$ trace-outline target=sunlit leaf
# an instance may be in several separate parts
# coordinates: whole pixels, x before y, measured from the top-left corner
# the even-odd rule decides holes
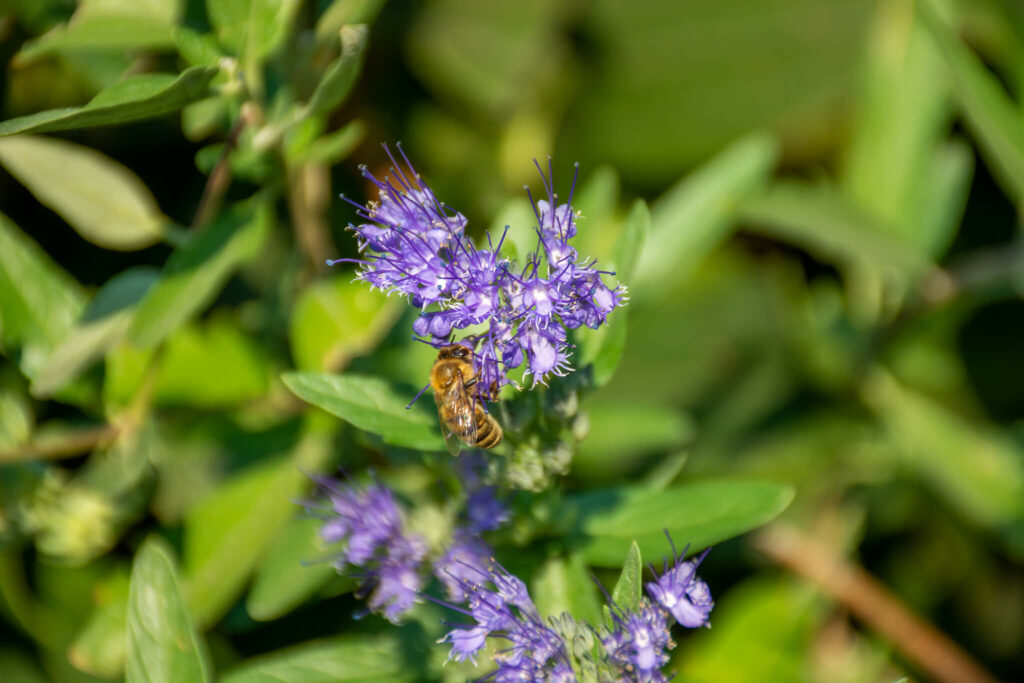
[[[726,680],[741,683],[756,683],[766,680],[803,680],[806,676],[806,664],[824,612],[811,587],[788,581],[754,579],[738,585],[721,597],[715,595],[716,607],[710,616],[712,629],[700,629],[687,639],[686,656],[674,659],[673,665],[678,666],[681,677],[686,680]],[[857,676],[858,680],[870,680],[885,677],[880,670],[874,675]],[[852,647],[844,661],[844,667],[854,665]]]
[[[405,395],[400,388],[380,378],[360,375],[333,375],[309,372],[292,372],[281,375],[285,385],[300,398],[341,418],[359,428],[381,436],[385,442],[395,445],[426,450],[444,450],[445,446],[435,410],[428,399],[418,401],[409,409],[405,409],[413,394]]]
[[[301,3],[297,0],[210,0],[207,4],[207,14],[221,42],[236,54],[248,59],[261,60],[281,45],[289,33],[297,10]]]
[[[162,272],[159,280],[140,303],[128,333],[131,342],[144,347],[152,346],[167,336],[193,315],[204,309],[214,298],[237,266],[256,255],[270,230],[271,215],[269,206],[256,200],[231,206],[199,234],[194,234],[172,254]]]
[[[23,65],[35,59],[58,52],[72,52],[83,50],[169,49],[174,47],[173,25],[150,17],[112,14],[88,14],[70,22],[66,26],[55,28],[38,39],[27,42],[15,57],[16,63]]]
[[[116,597],[110,602],[96,608],[75,637],[68,650],[68,658],[76,668],[99,677],[112,678],[120,676],[124,671],[126,659],[126,639],[127,625],[126,616],[128,605],[128,587],[126,583],[124,595]]]
[[[249,468],[217,489],[211,496],[189,510],[185,520],[184,568],[187,601],[199,624],[210,624],[222,616],[240,594],[249,576],[279,530],[298,512],[294,502],[308,485],[308,480],[292,458],[280,458],[274,461]]]
[[[171,549],[160,539],[152,537],[143,544],[137,555],[133,566],[127,613],[127,645],[126,680],[130,683],[174,683],[178,681],[211,681],[210,667],[206,660],[205,648],[193,626],[191,617],[183,599],[177,570]]]
[[[288,332],[294,361],[297,368],[305,370],[341,370],[352,357],[371,351],[392,326],[404,307],[403,303],[371,291],[361,282],[354,282],[350,274],[343,274],[314,284],[302,292],[294,306]]]
[[[48,357],[42,371],[32,380],[31,391],[37,397],[49,397],[101,358],[104,353],[122,337],[127,330],[136,304],[145,294],[157,278],[158,272],[152,268],[141,266],[129,269],[110,279],[100,290],[86,308],[78,323]]]
[[[598,591],[587,569],[579,555],[574,554],[568,557],[552,557],[542,564],[535,574],[531,583],[530,592],[543,618],[568,613],[576,620],[596,624],[601,615]]]
[[[229,671],[220,678],[221,683],[334,683],[348,681],[363,683],[380,683],[418,680],[423,662],[410,661],[404,654],[406,649],[393,634],[372,635],[346,635],[320,641],[311,642],[255,658]]]
[[[329,113],[340,105],[347,96],[360,72],[367,41],[367,29],[365,25],[342,27],[341,32],[342,51],[340,56],[329,65],[313,93],[306,107],[305,113],[312,115]]]
[[[643,592],[643,571],[642,558],[639,546],[634,542],[630,546],[619,578],[611,594],[612,599],[616,606],[626,611],[637,611]]]
[[[214,67],[197,66],[184,71],[176,77],[158,74],[137,75],[116,83],[98,94],[86,106],[49,110],[0,122],[0,137],[23,133],[41,133],[124,123],[146,119],[177,111],[186,105],[207,95],[209,83],[217,72]]]
[[[155,391],[155,398],[159,403],[198,406],[210,408],[233,405],[257,398],[265,393],[269,385],[270,367],[262,349],[236,325],[226,318],[215,318],[202,325],[185,325],[168,338],[161,360]]]
[[[43,367],[47,353],[64,339],[85,304],[85,297],[79,285],[9,219],[0,213],[0,338],[5,349],[23,348],[19,363],[23,372],[31,377]]]
[[[333,551],[320,535],[323,520],[312,518],[292,520],[281,532],[257,570],[246,601],[246,610],[251,617],[259,621],[273,620],[289,612],[310,598],[337,573],[330,560]]]
[[[649,298],[669,290],[672,284],[681,280],[693,270],[710,251],[724,240],[732,229],[738,207],[743,200],[766,183],[774,167],[778,152],[777,142],[769,136],[753,135],[733,143],[710,161],[669,189],[653,206],[650,233],[639,256],[634,277],[630,283],[632,293],[637,299]]]
[[[58,213],[82,236],[97,245],[112,249],[131,250],[148,246],[160,239],[166,221],[150,192],[135,174],[117,162],[89,148],[60,140],[24,135],[0,139],[0,162],[33,193],[38,200]]]
[[[313,141],[297,160],[329,165],[333,165],[340,162],[349,156],[364,138],[367,131],[367,124],[361,120],[354,120],[337,131],[324,135]]]
[[[694,552],[754,529],[776,517],[792,500],[794,493],[790,487],[762,481],[721,480],[699,482],[654,491],[641,487],[625,487],[584,493],[569,498],[559,518],[561,525],[580,540],[582,556],[589,564],[616,568],[632,540],[637,542],[645,558],[668,557],[671,553],[664,533],[666,529],[677,544],[686,545]]]
[[[318,43],[332,41],[336,38],[338,32],[344,25],[363,24],[371,24],[383,5],[385,0],[332,0],[317,20],[315,31]]]

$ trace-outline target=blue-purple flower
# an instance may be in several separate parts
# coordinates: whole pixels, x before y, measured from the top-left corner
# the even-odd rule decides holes
[[[637,611],[613,614],[615,625],[609,636],[604,639],[602,643],[610,659],[620,667],[623,676],[622,680],[657,683],[667,680],[661,672],[662,667],[669,661],[667,651],[674,646],[664,612],[646,600],[642,600]]]
[[[674,557],[674,565],[670,568],[666,559],[662,576],[658,577],[653,567],[650,568],[656,580],[646,584],[647,593],[673,616],[680,625],[689,628],[695,628],[708,625],[709,615],[714,605],[708,586],[695,572],[710,549],[709,548],[692,561],[682,561],[682,557]]]
[[[394,623],[418,601],[423,585],[420,567],[426,555],[427,547],[423,537],[405,532],[401,513],[391,491],[377,483],[367,486],[347,485],[325,478],[317,478],[317,484],[326,497],[327,509],[319,502],[307,503],[307,510],[325,520],[320,535],[326,542],[345,544],[334,560],[334,565],[340,572],[352,566],[358,568],[363,581],[359,593],[368,597],[369,610],[380,613]]]
[[[350,226],[357,236],[360,254],[358,278],[381,290],[403,294],[423,312],[413,325],[414,332],[436,347],[450,342],[458,330],[483,323],[486,329],[463,340],[473,345],[479,397],[486,398],[494,386],[516,383],[510,373],[524,364],[521,379],[531,378],[531,384],[545,383],[550,375],[562,376],[571,370],[571,348],[566,331],[584,326],[596,329],[604,324],[610,312],[627,301],[624,285],[607,286],[601,276],[614,274],[595,269],[596,261],[581,260],[569,241],[577,234],[577,214],[571,206],[573,189],[566,203],[557,205],[550,165],[547,176],[541,171],[548,199],[535,202],[537,245],[521,265],[500,254],[508,228],[495,245],[488,234],[487,247],[478,249],[465,234],[466,218],[438,201],[403,154],[407,172],[394,160],[393,178],[378,179],[363,167],[363,174],[379,189],[379,201],[356,207],[366,223]]]
[[[450,659],[474,661],[489,637],[507,641],[508,647],[497,653],[494,660],[498,667],[491,675],[495,681],[562,681],[575,679],[567,677],[572,671],[567,650],[561,636],[542,620],[523,582],[492,560],[485,570],[475,569],[457,579],[466,598],[467,609],[450,606],[474,618],[475,624],[455,627],[440,640],[451,644]]]
[[[671,618],[687,628],[705,625],[713,604],[706,584],[696,576],[696,569],[706,552],[694,561],[683,561],[673,547],[673,566],[669,568],[667,559],[664,574],[646,585],[649,597],[642,598],[635,609],[626,609],[614,603],[609,606],[612,622],[611,628],[600,628],[600,648],[572,648],[571,643],[583,630],[589,639],[597,635],[593,627],[576,622],[566,615],[544,622],[529,596],[525,584],[492,560],[482,567],[476,560],[461,564],[450,578],[459,590],[449,593],[454,602],[461,602],[452,595],[461,595],[466,608],[448,604],[451,608],[473,618],[473,623],[454,626],[440,641],[451,645],[449,659],[474,662],[490,637],[508,644],[492,658],[498,667],[485,678],[497,681],[576,681],[574,667],[600,672],[600,680],[628,681],[639,683],[660,683],[669,680],[662,670],[669,660],[668,652],[675,646],[670,634]],[[680,603],[688,605],[680,610]]]

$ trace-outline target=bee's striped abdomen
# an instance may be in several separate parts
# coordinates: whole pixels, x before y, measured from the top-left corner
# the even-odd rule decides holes
[[[499,444],[502,439],[502,431],[500,426],[493,417],[487,414],[481,405],[477,404],[475,408],[475,419],[477,430],[476,440],[474,445],[478,447],[487,449],[492,448]]]

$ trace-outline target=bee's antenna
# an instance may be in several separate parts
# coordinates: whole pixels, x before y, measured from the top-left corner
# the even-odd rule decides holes
[[[411,409],[412,405],[422,396],[426,389],[430,387],[430,383],[426,384],[415,396],[405,408],[407,409]]]

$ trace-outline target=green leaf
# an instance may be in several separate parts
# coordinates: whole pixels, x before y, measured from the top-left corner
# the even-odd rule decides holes
[[[391,328],[397,318],[405,308],[404,302],[390,299],[371,291],[361,282],[352,281],[352,274],[343,274],[314,284],[303,291],[294,306],[288,332],[293,357],[296,367],[302,370],[342,370],[351,358],[371,351]]]
[[[80,286],[8,218],[0,213],[0,339],[6,352],[21,347],[22,352],[19,362],[22,372],[31,377],[42,369],[48,352],[64,339],[83,307],[85,298]]]
[[[124,673],[127,651],[126,633],[127,629],[128,587],[126,582],[123,596],[116,596],[110,602],[96,608],[76,635],[68,650],[68,658],[76,668],[96,676],[106,678],[118,678]]]
[[[299,0],[210,0],[207,4],[207,14],[222,44],[247,60],[260,61],[281,45],[290,32],[296,11],[301,4]]]
[[[773,137],[758,134],[746,137],[732,144],[713,159],[669,189],[653,206],[651,233],[641,252],[631,286],[634,297],[647,298],[670,290],[672,285],[690,274],[703,258],[727,237],[733,226],[737,208],[744,199],[765,184],[773,171],[778,154],[778,144]]]
[[[553,557],[545,561],[536,572],[531,583],[531,593],[542,617],[558,616],[567,611],[575,620],[596,624],[601,616],[600,606],[597,589],[587,570],[586,566],[578,554],[574,554],[567,558]]]
[[[160,240],[166,220],[152,195],[138,177],[126,167],[90,148],[61,140],[25,135],[0,139],[0,162],[42,203],[57,212],[84,238],[102,247],[121,250],[141,249]]]
[[[667,530],[678,545],[688,545],[693,552],[747,532],[771,520],[787,507],[795,494],[789,486],[760,481],[721,480],[700,482],[654,491],[644,487],[625,487],[579,494],[568,499],[563,510],[555,519],[580,541],[583,559],[589,564],[607,567],[617,567],[623,552],[632,541],[636,541],[645,557],[662,557],[671,554],[663,530]]]
[[[574,332],[574,338],[579,349],[579,366],[592,365],[594,386],[599,387],[604,386],[614,375],[625,349],[627,336],[627,310],[619,309],[614,312],[605,325],[595,330],[590,328],[580,328]]]
[[[1024,465],[1016,448],[992,429],[974,425],[939,404],[901,384],[880,369],[868,376],[862,389],[865,402],[887,428],[895,447],[893,455],[933,486],[954,505],[971,518],[990,527],[997,527],[1024,520]]]
[[[995,75],[985,67],[981,60],[960,41],[953,30],[939,14],[932,0],[916,4],[921,9],[920,16],[939,49],[952,77],[955,95],[969,127],[995,175],[1016,206],[1024,205],[1024,128],[1021,124],[1022,111],[1010,98]]]
[[[860,0],[716,0],[710,3],[645,0],[622,2],[606,1],[587,4],[586,21],[588,35],[599,37],[600,62],[583,64],[587,85],[575,95],[559,126],[559,158],[580,159],[586,169],[599,160],[615,167],[632,183],[649,187],[664,186],[684,169],[694,167],[740,136],[769,126],[788,138],[787,153],[795,159],[819,158],[831,152],[841,124],[852,100],[851,93],[863,59],[865,35],[876,14],[877,4]],[[453,39],[443,23],[434,26],[438,52],[461,54],[469,62],[476,53],[467,43],[449,48],[441,42]],[[504,58],[518,64],[511,51]],[[531,9],[513,2],[524,14]],[[550,53],[554,45],[540,50]]]
[[[216,38],[210,33],[201,34],[187,27],[177,26],[174,33],[175,43],[179,53],[191,66],[213,66],[218,64],[224,55],[220,50]]]
[[[206,660],[204,646],[193,626],[188,610],[183,599],[178,575],[171,549],[159,537],[149,537],[139,551],[133,565],[127,613],[127,641],[126,680],[130,683],[139,682],[150,683],[211,680],[210,667]]]
[[[140,16],[91,13],[80,17],[64,26],[53,29],[38,39],[29,41],[14,57],[15,63],[22,66],[41,57],[60,52],[72,53],[76,51],[97,50],[113,50],[166,49],[175,47],[173,26],[163,21],[149,17]]]
[[[935,254],[935,245],[949,239],[935,234],[936,224],[922,215],[922,210],[930,207],[930,200],[944,198],[943,194],[933,195],[935,176],[933,166],[943,154],[943,143],[948,134],[952,113],[948,80],[944,78],[944,64],[926,30],[915,17],[914,3],[895,2],[879,6],[879,17],[868,45],[866,70],[857,114],[847,149],[841,156],[841,174],[844,190],[858,205],[883,221],[881,226],[895,237],[927,254]],[[955,229],[957,222],[955,218],[949,229]]]
[[[733,587],[718,600],[711,616],[712,628],[699,630],[687,639],[687,656],[678,660],[680,679],[757,683],[761,681],[795,681],[807,679],[807,661],[816,649],[826,611],[821,599],[810,586],[791,579],[775,579],[755,578]],[[875,680],[892,678],[881,671],[867,672],[854,667],[857,680]],[[853,667],[860,657],[851,653],[851,657],[844,661],[844,667]],[[880,658],[879,667],[891,665],[886,658]]]
[[[899,274],[920,275],[932,266],[930,259],[919,250],[895,237],[875,219],[853,205],[832,189],[796,181],[779,181],[746,202],[741,211],[744,220],[753,223],[750,230],[799,246],[816,258],[846,266],[865,264]]]
[[[210,304],[237,266],[255,256],[270,232],[272,216],[269,205],[256,199],[252,199],[246,202],[235,204],[199,233],[190,235],[188,241],[178,247],[168,260],[157,283],[147,294],[140,304],[129,330],[129,339],[141,347],[151,347],[166,337],[187,320]]]
[[[324,521],[313,518],[291,520],[281,532],[257,569],[252,586],[246,600],[246,611],[256,621],[267,621],[275,619],[288,613],[311,597],[337,573],[329,560],[332,551],[319,534]]]
[[[348,157],[363,140],[367,131],[367,124],[361,120],[353,120],[338,130],[322,136],[313,141],[304,151],[295,158],[296,162],[304,162],[334,165]]]
[[[314,641],[255,658],[230,671],[220,679],[220,683],[336,683],[346,681],[365,683],[380,683],[419,680],[424,662],[413,663],[405,654],[407,649],[393,634],[373,635],[346,635],[319,641]]]
[[[628,308],[619,308],[606,324],[596,330],[581,328],[575,335],[580,348],[580,366],[593,365],[593,380],[596,387],[604,386],[614,375],[626,347]],[[614,246],[613,255],[609,260],[619,282],[628,287],[650,229],[650,212],[642,198],[634,203]]]
[[[454,101],[458,110],[467,110],[466,116],[481,115],[503,122],[525,101],[534,101],[551,76],[550,50],[559,43],[556,31],[563,10],[557,4],[536,0],[512,3],[480,3],[464,0],[444,0],[424,7],[416,16],[406,43],[410,67],[418,78],[443,101]]]
[[[637,611],[642,594],[643,584],[642,576],[643,572],[642,555],[638,544],[634,541],[630,546],[619,579],[612,592],[612,600],[618,607],[630,611]]]
[[[218,71],[217,67],[196,67],[188,68],[171,81],[167,76],[155,74],[133,76],[113,85],[98,94],[86,106],[49,110],[0,122],[0,137],[23,133],[42,133],[132,122],[167,114],[179,110],[187,104],[207,96],[209,83]]]
[[[405,409],[412,392],[407,394],[395,385],[377,377],[350,374],[336,375],[308,372],[291,372],[281,375],[285,385],[300,398],[364,430],[381,436],[385,442],[393,445],[424,450],[444,450],[445,446],[436,414],[428,400],[417,401],[410,409]]]
[[[363,25],[343,27],[340,32],[342,47],[341,55],[328,66],[304,110],[304,115],[328,114],[340,105],[347,96],[360,72],[367,43],[367,27]]]
[[[617,279],[628,287],[637,269],[637,264],[646,245],[651,226],[651,213],[644,199],[637,199],[632,206],[624,224],[623,229],[615,244],[612,261],[614,265]]]
[[[249,468],[221,486],[210,496],[189,510],[184,525],[184,559],[187,602],[200,624],[209,625],[221,617],[240,595],[252,571],[279,531],[299,511],[294,502],[309,485],[308,479],[299,468],[319,459],[321,467],[326,447],[318,440],[310,440],[299,446],[293,458],[281,458]]]
[[[121,339],[130,324],[135,304],[141,299],[156,280],[159,272],[151,267],[140,266],[131,268],[110,279],[100,290],[86,308],[78,323],[49,355],[40,373],[33,378],[30,390],[35,397],[45,398],[51,396],[83,372]]]
[[[694,439],[697,431],[696,423],[691,416],[667,405],[650,401],[597,400],[585,402],[583,408],[589,417],[590,431],[580,446],[574,461],[574,468],[584,477],[596,476],[605,479],[620,477],[628,473],[630,467],[636,467],[636,456],[676,450]]]
[[[385,0],[333,0],[317,20],[315,31],[317,44],[335,40],[339,30],[345,25],[362,24],[371,24],[376,17]]]
[[[159,404],[184,405],[206,408],[229,407],[263,396],[269,387],[270,367],[263,349],[230,320],[223,317],[216,317],[202,324],[187,325],[179,329],[168,339],[160,360],[160,367],[156,382],[155,397]]]

